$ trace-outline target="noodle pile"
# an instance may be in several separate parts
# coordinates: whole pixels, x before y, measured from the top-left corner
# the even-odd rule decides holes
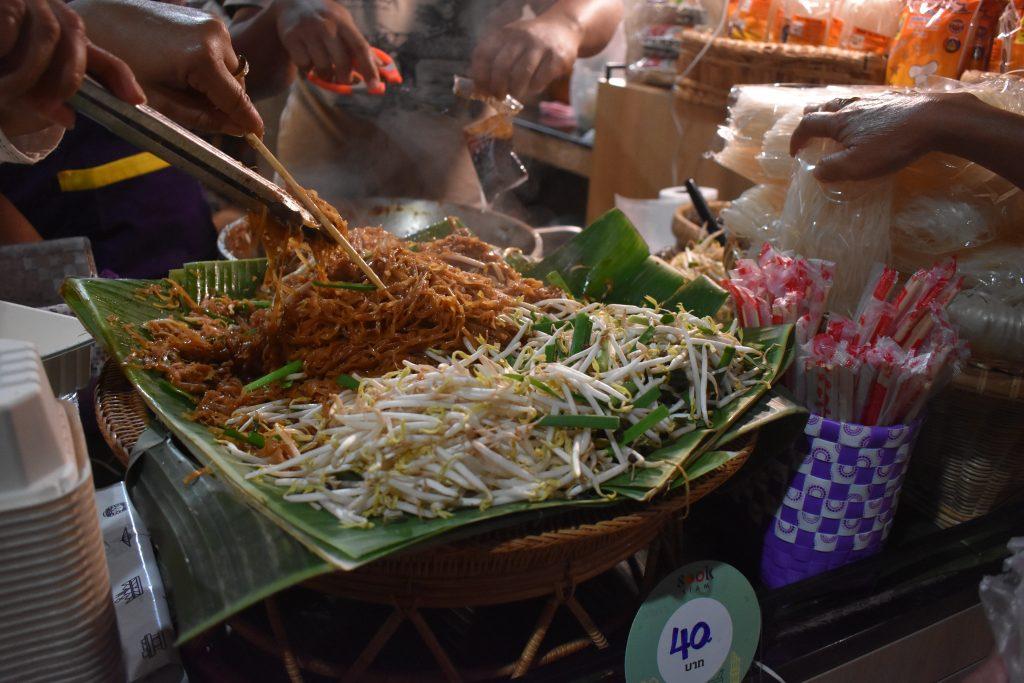
[[[339,390],[333,379],[345,372],[376,376],[401,368],[403,361],[426,362],[428,351],[447,353],[463,347],[465,338],[498,344],[507,342],[518,329],[503,314],[518,305],[549,297],[553,291],[538,281],[521,277],[488,245],[462,231],[423,245],[405,242],[377,227],[349,230],[349,240],[388,287],[386,291],[374,290],[338,245],[298,240],[276,225],[261,225],[269,263],[264,289],[267,300],[239,301],[219,296],[196,303],[173,282],[169,306],[179,302],[189,313],[148,322],[136,337],[140,346],[132,359],[141,366],[162,373],[175,388],[192,395],[197,404],[196,420],[218,426],[238,407],[286,396],[320,399]],[[243,384],[294,361],[302,361],[302,372],[295,377],[244,393]]]

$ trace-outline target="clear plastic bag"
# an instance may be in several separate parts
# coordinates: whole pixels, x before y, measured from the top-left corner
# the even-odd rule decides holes
[[[727,234],[739,242],[758,250],[766,242],[774,242],[778,237],[779,221],[786,198],[787,189],[784,185],[759,185],[747,190],[720,212],[720,217]]]
[[[829,301],[829,310],[849,317],[854,313],[861,295],[871,278],[875,262],[888,263],[891,255],[890,231],[893,184],[892,177],[869,181],[823,185],[813,175],[815,164],[826,154],[837,149],[834,143],[813,145],[798,155],[796,169],[786,199],[781,218],[780,246],[806,257],[828,260],[836,263],[836,275]]]
[[[1004,561],[1004,573],[997,576],[984,577],[981,582],[979,592],[982,605],[990,624],[996,644],[1010,681],[1024,681],[1024,580],[1024,536],[1009,540],[1008,547],[1012,555]]]

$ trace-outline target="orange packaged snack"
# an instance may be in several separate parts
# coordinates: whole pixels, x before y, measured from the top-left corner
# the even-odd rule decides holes
[[[892,40],[899,27],[901,0],[836,0],[833,6],[828,42],[830,46],[884,55],[888,54]]]
[[[779,9],[777,22],[773,31],[775,39],[779,42],[815,46],[825,45],[828,39],[831,4],[826,0],[786,0]]]
[[[736,39],[762,42],[768,40],[770,35],[773,14],[774,0],[736,0],[729,3],[730,9],[730,24],[729,37]]]
[[[890,54],[887,71],[887,81],[890,85],[922,87],[932,75],[957,79],[964,70],[975,48],[978,18],[982,0],[910,0],[902,14],[900,26]]]

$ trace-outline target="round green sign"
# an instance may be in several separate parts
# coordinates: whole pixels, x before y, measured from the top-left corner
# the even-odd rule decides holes
[[[740,683],[752,663],[760,635],[761,617],[755,593],[746,578],[732,566],[718,562],[696,562],[687,565],[662,580],[641,607],[631,627],[626,649],[625,670],[627,683]]]

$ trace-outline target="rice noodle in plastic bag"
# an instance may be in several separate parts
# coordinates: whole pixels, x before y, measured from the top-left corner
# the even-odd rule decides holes
[[[987,576],[981,580],[979,591],[980,600],[992,630],[997,650],[1001,656],[1006,669],[1007,681],[1024,681],[1024,537],[1011,538],[1007,545],[1011,554],[1003,563],[1003,575]]]
[[[919,194],[907,196],[904,202],[897,201],[892,220],[893,240],[914,244],[914,250],[927,258],[950,253],[965,247],[975,247],[991,242],[996,236],[993,226],[997,218],[995,207],[989,202],[975,202],[957,198],[958,192],[952,187],[949,194]]]
[[[779,221],[786,198],[787,188],[783,185],[758,185],[747,190],[720,212],[720,218],[727,234],[738,241],[747,243],[754,248],[759,248],[764,242],[774,242],[778,235]]]
[[[848,316],[853,315],[861,295],[871,278],[875,262],[888,263],[891,255],[890,230],[892,208],[893,180],[889,177],[876,180],[822,185],[813,175],[814,166],[822,156],[839,148],[835,143],[811,145],[798,155],[797,164],[782,213],[779,246],[808,258],[824,259],[836,263],[836,275],[829,301],[829,310]]]

